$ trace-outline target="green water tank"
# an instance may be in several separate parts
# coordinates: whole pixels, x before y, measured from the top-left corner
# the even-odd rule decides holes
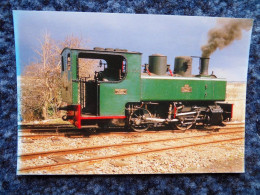
[[[159,54],[154,54],[150,56],[149,57],[149,70],[150,72],[155,74],[158,75],[165,75],[167,71],[167,56],[166,56]]]

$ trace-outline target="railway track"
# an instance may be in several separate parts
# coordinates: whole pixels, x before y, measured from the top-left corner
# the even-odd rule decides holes
[[[37,139],[52,137],[89,137],[90,134],[85,132],[81,133],[73,133],[67,134],[57,133],[47,134],[49,133],[43,134],[38,134],[22,135],[18,135],[19,138],[28,138]]]
[[[53,132],[64,132],[69,131],[67,132],[74,131],[79,131],[79,129],[77,129],[74,127],[48,127],[46,128],[37,128],[19,129],[18,132],[21,133],[38,133]]]
[[[25,124],[21,124],[23,125],[18,125],[18,129],[36,129],[45,128],[49,128],[64,127],[73,127],[73,125],[69,124],[29,124],[31,125]]]
[[[120,131],[110,132],[92,133],[91,131],[81,130],[73,128],[63,128],[61,129],[46,129],[36,130],[24,129],[24,131],[19,132],[18,135],[19,138],[29,138],[38,139],[48,137],[87,137],[95,135],[99,136],[106,135],[126,135],[139,134],[139,132],[124,132]],[[236,130],[242,128],[244,128],[244,123],[236,123],[229,126],[220,127],[220,126],[211,127],[207,128],[191,129],[184,131],[186,132],[193,132],[214,131],[225,131],[234,129]],[[148,131],[142,132],[142,134],[150,134],[166,132],[171,132],[175,133],[184,132],[180,130],[165,130],[161,131],[155,130],[150,130]],[[27,133],[29,134],[24,134]]]
[[[81,130],[74,127],[76,126],[65,124],[61,125],[61,124],[56,125],[52,124],[54,125],[48,124],[50,125],[19,125],[18,128],[19,132],[24,132],[37,131],[46,131],[51,130],[49,131],[66,130]],[[236,123],[232,122],[224,122],[223,124],[227,126],[241,125],[245,125],[245,123],[240,122]],[[121,127],[117,127],[116,129],[122,129]]]
[[[109,145],[98,146],[82,148],[66,150],[60,150],[52,151],[37,153],[26,154],[19,156],[22,161],[27,160],[33,159],[46,156],[52,158],[55,156],[63,156],[69,154],[75,154],[97,150],[108,148],[115,150],[120,148],[122,152],[124,147],[128,149],[134,146],[147,146],[144,148],[150,147],[147,149],[142,151],[138,151],[134,150],[126,153],[122,153],[103,156],[99,156],[95,157],[78,160],[67,160],[64,162],[58,162],[54,164],[48,164],[33,166],[26,167],[22,167],[18,172],[24,173],[37,170],[54,169],[52,168],[73,164],[82,163],[80,162],[92,163],[100,160],[111,159],[143,154],[168,150],[176,150],[184,148],[200,146],[204,145],[236,141],[245,139],[240,136],[235,138],[227,139],[216,140],[218,136],[223,136],[227,137],[229,135],[240,134],[245,132],[241,130],[239,131],[228,132],[218,133],[214,133],[206,135],[198,136],[194,136],[178,138],[165,139],[145,141],[141,142],[128,143],[124,143]],[[163,145],[169,146],[170,147],[156,148],[152,148],[155,144],[163,141]],[[211,140],[205,142],[204,138],[207,137],[207,141],[210,137]],[[201,139],[198,143],[194,143],[194,141],[197,141]],[[180,144],[177,142],[183,142]]]

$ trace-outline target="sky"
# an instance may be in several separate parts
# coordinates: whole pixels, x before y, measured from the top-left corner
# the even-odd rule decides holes
[[[49,33],[53,39],[62,41],[69,35],[80,36],[88,40],[87,47],[91,49],[95,47],[110,48],[120,48],[143,53],[142,60],[142,64],[148,63],[148,56],[157,53],[162,54],[167,56],[167,63],[174,67],[174,58],[178,56],[201,56],[201,46],[207,42],[207,35],[209,30],[215,27],[218,18],[210,17],[179,16],[161,15],[133,14],[92,13],[80,12],[22,11],[14,11],[15,42],[16,50],[17,75],[20,75],[24,67],[37,58],[35,50],[39,48],[39,44],[42,39],[45,32]],[[247,73],[249,50],[251,34],[251,30],[243,32],[242,40],[235,40],[232,44],[221,50],[218,50],[211,55],[209,70],[209,74],[213,71],[218,78],[225,78],[229,81],[246,81]],[[192,73],[198,75],[199,60],[194,57]]]

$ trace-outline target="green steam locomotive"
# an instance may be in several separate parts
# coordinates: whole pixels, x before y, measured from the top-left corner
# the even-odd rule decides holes
[[[135,131],[144,131],[151,127],[167,125],[168,126],[183,130],[188,129],[194,125],[200,123],[204,125],[219,125],[225,120],[230,120],[232,117],[232,111],[233,105],[224,103],[226,92],[226,80],[217,78],[214,74],[208,75],[209,58],[204,58],[200,57],[200,73],[197,75],[192,75],[192,57],[186,56],[175,57],[174,71],[172,72],[167,62],[167,57],[159,54],[154,54],[149,57],[149,64],[141,65],[142,53],[136,52],[130,52],[124,49],[101,48],[97,47],[92,50],[88,50],[65,48],[61,54],[62,98],[65,105],[59,109],[66,110],[66,114],[62,118],[69,121],[78,128],[119,126],[130,128]],[[92,67],[93,77],[84,75],[85,70],[81,66],[87,67],[90,63]],[[96,67],[92,66],[96,63]]]

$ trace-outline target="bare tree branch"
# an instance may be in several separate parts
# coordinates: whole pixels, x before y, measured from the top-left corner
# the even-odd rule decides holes
[[[40,48],[35,50],[36,54],[38,55],[38,59],[26,66],[25,70],[22,74],[21,85],[21,101],[22,117],[24,120],[47,119],[51,117],[58,117],[58,108],[62,105],[61,92],[61,75],[60,73],[61,69],[60,54],[64,47],[75,48],[84,48],[87,43],[88,42],[81,37],[76,37],[73,35],[67,36],[64,41],[57,41],[53,40],[47,31],[39,42]],[[82,67],[86,66],[88,70],[84,72],[91,72],[92,67],[91,64],[84,64],[83,62]]]

